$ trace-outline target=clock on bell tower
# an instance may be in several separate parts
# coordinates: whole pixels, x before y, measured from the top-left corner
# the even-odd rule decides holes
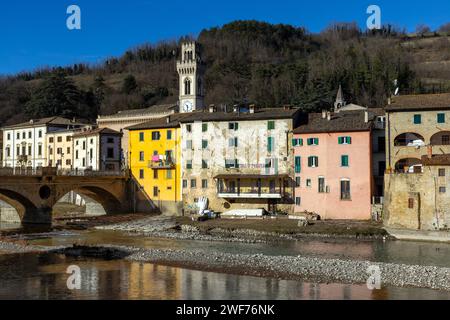
[[[181,58],[177,63],[177,69],[179,76],[179,105],[181,113],[191,112],[200,109],[204,109],[204,90],[203,86],[204,66],[200,57],[200,46],[196,42],[192,41],[183,43],[181,49]]]

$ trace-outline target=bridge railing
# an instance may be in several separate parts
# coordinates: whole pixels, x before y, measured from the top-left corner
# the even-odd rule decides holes
[[[109,171],[80,170],[62,169],[58,169],[54,167],[41,167],[37,168],[27,167],[2,167],[0,170],[0,176],[35,176],[39,177],[46,176],[73,176],[96,177],[127,177],[129,170]]]
[[[104,176],[113,177],[125,177],[128,175],[128,171],[102,171],[86,170],[82,170],[74,169],[76,170],[66,169],[61,169],[57,170],[57,175],[60,176],[74,176],[95,177],[106,177]]]
[[[42,176],[44,171],[43,168],[22,167],[3,167],[1,168],[0,169],[0,176]]]

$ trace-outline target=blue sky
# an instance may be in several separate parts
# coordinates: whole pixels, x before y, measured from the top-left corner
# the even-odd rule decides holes
[[[146,42],[155,42],[166,39],[175,39],[185,34],[196,35],[204,28],[219,26],[234,20],[243,19],[253,19],[276,23],[285,23],[297,26],[304,26],[312,32],[318,32],[332,22],[347,21],[356,21],[364,28],[368,16],[365,11],[370,4],[378,4],[382,10],[382,24],[391,23],[412,31],[419,24],[426,24],[434,29],[445,23],[450,21],[450,0],[413,1],[409,0],[380,0],[376,1],[356,0],[336,1],[316,0],[312,1],[298,0],[227,0],[223,1],[207,0],[172,0],[168,1],[140,0],[117,1],[111,0],[21,0],[19,1],[0,1],[0,74],[11,74],[44,66],[65,65],[80,62],[98,62],[107,57],[120,55],[127,49]],[[82,18],[82,30],[69,31],[66,26],[66,8],[72,4],[76,4],[81,8]]]

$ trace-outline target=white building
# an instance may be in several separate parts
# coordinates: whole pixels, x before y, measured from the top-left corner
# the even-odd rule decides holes
[[[95,129],[87,129],[73,135],[73,144],[74,148],[73,159],[74,168],[79,170],[110,171],[119,171],[122,167],[122,154],[121,145],[122,133],[113,130],[108,128],[99,128]]]
[[[35,168],[48,166],[49,164],[46,135],[54,132],[82,127],[83,125],[74,121],[60,117],[51,117],[42,119],[32,120],[24,123],[3,127],[3,167],[24,167]]]

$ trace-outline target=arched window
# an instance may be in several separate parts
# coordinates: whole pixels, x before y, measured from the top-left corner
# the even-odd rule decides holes
[[[405,158],[407,159],[402,159],[397,162],[395,166],[395,168],[396,172],[401,173],[421,173],[423,170],[423,166],[421,160],[417,158]]]
[[[442,131],[433,135],[430,140],[432,145],[450,145],[450,132],[448,131]]]
[[[406,133],[401,134],[395,138],[394,145],[397,146],[409,146],[413,147],[424,146],[425,142],[424,137],[418,134],[410,132]]]
[[[185,88],[184,87],[185,91],[185,95],[190,95],[191,93],[191,82],[189,78],[186,78],[184,82]]]

